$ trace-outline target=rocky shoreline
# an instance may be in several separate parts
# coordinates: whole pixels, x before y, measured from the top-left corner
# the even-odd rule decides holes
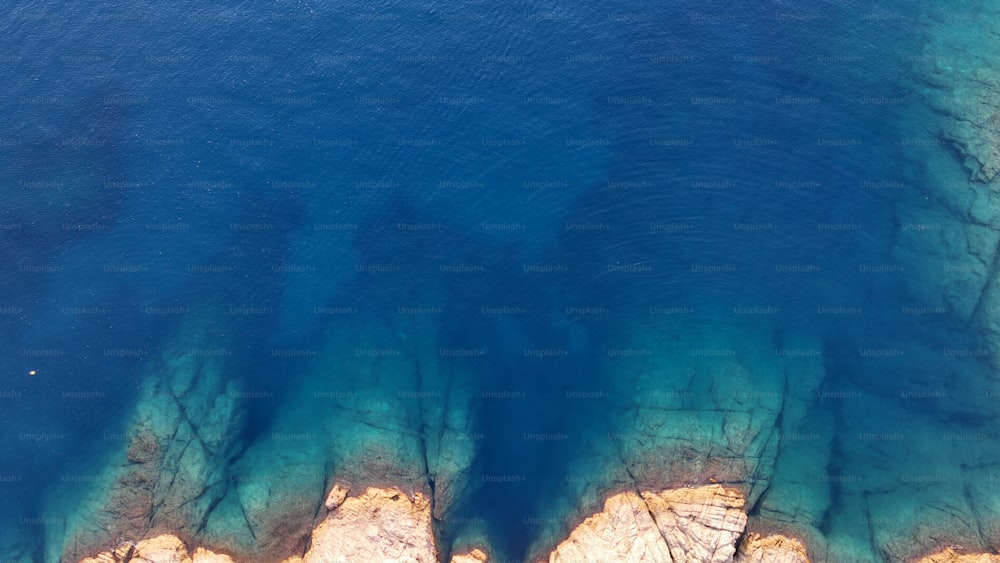
[[[738,490],[716,484],[661,491],[624,492],[608,497],[602,511],[587,518],[545,558],[551,563],[620,562],[639,563],[697,562],[702,563],[804,563],[833,560],[811,556],[800,540],[780,534],[763,535],[748,531],[744,495]],[[313,531],[307,551],[286,556],[280,563],[317,563],[335,561],[487,563],[491,561],[488,547],[476,547],[460,553],[442,554],[436,545],[429,498],[420,493],[409,494],[399,489],[369,487],[355,494],[338,483],[333,486],[324,503],[325,514]],[[242,560],[226,553],[187,543],[167,532],[136,540],[120,540],[116,547],[82,559],[79,563],[117,563],[135,561],[158,563],[232,563]],[[949,546],[913,561],[917,563],[1000,563],[1000,555],[962,553]]]
[[[841,477],[831,465],[836,435],[865,429],[850,422],[864,400],[841,401],[843,413],[821,408],[825,373],[817,353],[790,357],[764,353],[772,343],[736,327],[687,328],[685,333],[636,333],[625,345],[641,350],[671,342],[663,353],[611,359],[605,369],[620,375],[605,402],[587,407],[616,410],[605,437],[599,431],[570,473],[555,481],[558,506],[518,507],[535,527],[526,554],[509,554],[490,542],[505,530],[489,530],[468,500],[474,487],[518,486],[514,483],[495,483],[478,474],[476,431],[469,405],[476,392],[461,383],[461,363],[445,363],[433,352],[438,344],[430,336],[409,340],[408,358],[418,358],[420,378],[393,382],[410,390],[371,393],[385,374],[414,374],[399,359],[363,358],[343,351],[367,344],[365,335],[331,334],[332,347],[317,358],[317,368],[353,374],[349,381],[332,382],[327,390],[316,377],[294,389],[280,406],[265,438],[245,441],[241,432],[247,391],[228,376],[226,358],[191,356],[183,336],[152,363],[119,452],[103,461],[103,475],[75,505],[56,495],[51,498],[49,514],[67,514],[66,525],[49,527],[46,560],[83,561],[145,560],[152,561],[478,561],[526,556],[528,561],[773,561],[802,562],[955,560],[946,549],[960,542],[975,551],[989,547],[991,512],[973,504],[980,532],[967,534],[959,519],[896,517],[893,511],[937,502],[938,496],[916,497],[909,505],[897,499],[926,493],[928,481],[886,482],[880,491],[892,504],[866,502],[881,473]],[[879,530],[853,549],[828,531],[830,518],[848,519],[833,508],[836,502],[851,502],[851,515],[881,524]],[[864,440],[863,461],[887,449],[911,456],[910,445]],[[675,362],[689,349],[733,350],[733,354]],[[788,339],[783,345],[807,351],[820,348],[816,341]],[[412,431],[414,420],[424,420],[424,434]],[[419,327],[406,327],[410,334],[431,334]],[[951,457],[966,455],[959,441]],[[978,473],[963,478],[974,487]],[[911,416],[912,429],[923,423]],[[186,333],[204,333],[194,325]]]
[[[586,519],[547,557],[550,562],[574,563],[589,561],[667,562],[671,561],[803,563],[809,561],[804,548],[797,540],[778,535],[764,537],[745,533],[747,518],[743,510],[745,502],[741,492],[716,485],[654,492],[627,492],[609,496],[602,511]],[[303,554],[290,554],[281,563],[316,563],[326,561],[381,561],[434,562],[444,560],[436,545],[429,498],[420,493],[409,494],[397,488],[366,488],[356,496],[338,483],[333,486],[324,504],[325,514],[312,532],[308,549]],[[145,539],[120,541],[116,547],[83,559],[80,563],[108,563],[124,561],[152,561],[158,563],[225,563],[240,560],[223,552],[188,545],[174,534],[162,533]],[[489,562],[489,547],[476,547],[462,553],[450,554],[450,563]]]

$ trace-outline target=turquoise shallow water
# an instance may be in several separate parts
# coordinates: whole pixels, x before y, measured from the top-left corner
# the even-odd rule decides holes
[[[235,516],[268,494],[310,517],[330,477],[354,471],[358,456],[409,467],[371,475],[426,487],[440,495],[442,545],[482,536],[505,558],[547,549],[604,493],[636,478],[651,487],[727,479],[748,491],[752,522],[802,533],[838,561],[893,559],[892,538],[935,526],[971,545],[991,546],[989,524],[968,525],[967,512],[987,523],[994,516],[992,386],[978,329],[950,296],[975,288],[934,282],[951,263],[913,232],[959,237],[960,226],[915,215],[941,177],[968,179],[945,146],[899,140],[934,135],[935,114],[923,107],[913,62],[946,23],[919,6],[677,4],[462,4],[321,5],[310,2],[84,6],[55,2],[19,2],[3,7],[0,67],[9,90],[0,113],[0,254],[0,367],[2,371],[0,558],[53,561],[88,518],[139,413],[160,412],[153,429],[178,424],[156,402],[166,396],[184,406],[186,429],[205,440],[193,486],[209,491],[183,518],[198,516],[194,537],[252,550],[254,535]]]

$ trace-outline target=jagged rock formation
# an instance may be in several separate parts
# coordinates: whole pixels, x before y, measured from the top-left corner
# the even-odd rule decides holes
[[[562,510],[583,515],[602,511],[604,490],[665,490],[711,482],[739,490],[758,523],[755,528],[786,530],[813,540],[829,505],[831,483],[817,478],[826,473],[831,451],[827,433],[833,430],[827,416],[817,414],[818,392],[825,376],[820,343],[791,335],[776,341],[759,325],[752,331],[737,325],[700,329],[691,319],[682,319],[673,327],[639,331],[623,337],[620,344],[610,345],[602,369],[609,373],[610,398],[599,406],[615,410],[611,429],[587,442],[593,452],[564,485],[568,497],[580,503]],[[548,524],[529,553],[537,557],[550,552],[570,531]],[[783,472],[780,487],[774,476],[776,471]],[[594,418],[608,420],[606,414],[596,412]]]
[[[607,500],[603,511],[587,519],[574,530],[569,537],[553,551],[549,558],[550,563],[580,563],[588,561],[615,560],[629,563],[671,561],[669,549],[647,507],[639,495],[630,492],[612,496]]]
[[[549,556],[550,563],[572,563],[618,561],[635,563],[648,562],[687,562],[722,563],[734,561],[750,563],[767,562],[807,563],[808,559],[803,546],[798,541],[780,536],[761,537],[755,534],[749,535],[737,551],[737,543],[748,521],[744,511],[745,499],[739,491],[716,485],[658,492],[627,492],[614,495],[607,500],[603,511],[585,520]]]
[[[129,542],[123,542],[111,550],[103,552],[95,556],[82,559],[79,563],[115,563],[130,562],[173,563],[234,563],[233,559],[227,555],[215,553],[200,547],[190,554],[187,546],[178,537],[168,534],[164,534],[135,543]]]
[[[806,563],[805,550],[799,542],[782,536],[761,537],[751,533],[736,550],[747,520],[742,493],[716,484],[700,487],[651,492],[625,492],[608,497],[603,511],[585,520],[549,556],[549,561],[573,563],[614,561],[659,563],[697,561],[707,563],[739,562],[769,562]],[[356,496],[339,483],[333,486],[325,502],[326,513],[312,533],[309,552],[285,559],[283,563],[319,563],[325,561],[366,561],[437,562],[439,555],[432,526],[430,499],[419,493],[408,494],[397,488],[368,488]],[[115,548],[86,559],[81,563],[111,563],[117,560],[139,560],[157,563],[230,563],[232,558],[199,548],[190,556],[186,545],[174,535],[161,535],[135,543],[123,542]],[[486,550],[477,548],[453,556],[450,563],[483,563],[489,560]]]
[[[669,548],[673,559],[679,561],[694,560],[712,562],[726,561],[734,555],[735,545],[747,522],[746,515],[743,511],[745,500],[738,490],[713,485],[696,488],[671,490],[658,493],[643,492],[642,496]]]
[[[964,554],[957,552],[952,548],[947,548],[939,552],[921,558],[917,563],[1000,563],[1000,555],[992,554]]]
[[[799,540],[781,535],[762,536],[758,534],[748,534],[740,545],[735,559],[736,563],[809,563],[809,558],[805,548]]]
[[[607,498],[603,510],[581,522],[548,557],[550,563],[600,563],[611,561],[638,563],[809,563],[810,557],[801,541],[780,534],[766,535],[746,532],[745,498],[738,490],[715,485],[652,492],[622,492]],[[286,557],[282,563],[321,563],[327,561],[394,561],[414,563],[435,563],[440,555],[435,541],[430,499],[419,493],[409,494],[398,488],[368,488],[353,497],[348,488],[337,482],[331,489],[324,504],[326,513],[312,532],[310,548],[303,556]],[[80,563],[115,563],[119,561],[143,561],[153,563],[233,563],[233,558],[200,547],[192,551],[175,535],[163,534],[136,542],[124,541],[98,555],[82,559]],[[960,554],[950,547],[922,558],[916,563],[1000,563],[1000,554]],[[450,563],[488,563],[488,553],[480,547],[452,555]],[[907,561],[890,555],[889,561]],[[818,560],[836,561],[835,555]]]
[[[418,492],[410,496],[396,488],[381,489],[369,488],[359,496],[340,498],[343,490],[335,485],[337,493],[328,498],[327,507],[334,506],[312,533],[310,549],[302,559],[302,563],[321,563],[327,561],[343,561],[384,560],[432,563],[436,561],[437,553],[431,523],[430,499]]]

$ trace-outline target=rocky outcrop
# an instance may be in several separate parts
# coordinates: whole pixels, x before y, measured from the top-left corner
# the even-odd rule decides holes
[[[327,561],[392,561],[433,563],[437,561],[437,554],[431,522],[431,500],[418,492],[411,495],[396,488],[368,488],[358,496],[347,496],[348,491],[339,485],[335,485],[327,499],[326,506],[329,512],[312,533],[310,549],[302,559],[302,563],[321,563]]]
[[[748,534],[740,545],[735,558],[735,563],[809,563],[809,558],[806,549],[799,540],[781,535],[762,536],[758,534]]]
[[[233,559],[227,555],[215,553],[200,547],[191,554],[184,542],[175,536],[164,534],[134,543],[124,541],[111,550],[103,552],[95,556],[82,559],[79,563],[117,563],[124,562],[177,563],[234,563]]]
[[[728,561],[734,555],[736,542],[746,526],[747,518],[743,510],[745,501],[741,491],[717,485],[711,485],[702,487],[670,490],[657,493],[643,492],[642,497],[657,523],[659,530],[666,542],[675,561],[702,561],[714,563]]]
[[[479,548],[476,548],[468,552],[453,555],[451,559],[451,563],[487,563],[489,560],[488,554],[483,550]]]
[[[586,519],[549,556],[550,563],[564,562],[568,563],[614,561],[635,562],[688,562],[723,563],[733,561],[737,550],[737,542],[743,533],[747,522],[744,510],[745,500],[740,491],[718,485],[709,485],[701,487],[676,489],[659,492],[623,492],[607,498],[603,511]],[[755,535],[741,545],[737,561],[756,562],[786,561],[790,563],[809,562],[803,547],[799,542],[780,536],[762,537]]]
[[[294,556],[284,559],[284,563],[320,563],[330,561],[394,561],[416,563],[436,563],[437,551],[432,527],[431,500],[420,493],[409,494],[397,488],[368,488],[356,496],[349,496],[348,488],[335,484],[324,502],[326,514],[312,532],[310,548],[303,556]],[[232,563],[234,559],[200,548],[190,554],[186,545],[175,536],[165,534],[136,542],[121,540],[117,546],[96,556],[83,559],[81,563],[115,563],[119,561],[146,561],[154,563]],[[481,563],[488,559],[484,551],[476,549],[452,559],[457,563]]]
[[[588,518],[575,529],[552,553],[549,558],[550,563],[575,563],[609,561],[619,561],[627,563],[648,563],[672,561],[669,549],[649,509],[639,495],[633,492],[612,495],[605,503],[603,511]]]
[[[575,563],[617,561],[637,563],[689,562],[722,563],[734,561],[747,563],[808,563],[804,548],[798,541],[782,536],[748,535],[736,550],[747,521],[744,497],[738,490],[714,485],[652,492],[623,492],[607,498],[602,511],[586,519],[549,555],[549,562]],[[309,550],[302,556],[288,557],[283,563],[319,563],[327,561],[389,561],[435,563],[439,555],[432,526],[431,499],[418,492],[409,492],[393,487],[380,488],[368,487],[357,495],[338,482],[331,489],[324,503],[325,514],[313,531]],[[232,563],[231,557],[199,548],[190,554],[186,545],[174,535],[160,535],[134,543],[122,541],[112,549],[85,559],[81,563],[110,563],[121,560],[146,561],[157,563]],[[485,563],[490,559],[485,549],[475,548],[452,556],[451,563]]]
[[[956,551],[952,548],[946,548],[944,550],[922,558],[916,563],[1000,563],[1000,555],[992,554],[962,554]]]

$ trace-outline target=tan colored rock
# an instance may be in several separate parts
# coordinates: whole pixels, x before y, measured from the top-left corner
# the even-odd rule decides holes
[[[951,548],[947,548],[939,552],[922,558],[916,563],[1000,563],[1000,555],[988,554],[960,554]]]
[[[222,554],[218,554],[201,547],[197,548],[192,556],[192,563],[234,563],[233,559],[227,555]]]
[[[602,511],[586,519],[549,556],[550,563],[601,563],[609,561],[628,563],[663,563],[695,561],[702,563],[810,563],[802,542],[780,535],[762,537],[756,533],[746,536],[737,553],[736,544],[746,525],[745,500],[740,491],[714,484],[707,486],[638,493],[632,491],[614,495],[607,499]],[[419,492],[408,494],[397,488],[367,488],[363,494],[351,497],[347,488],[337,482],[328,495],[326,504],[333,507],[312,533],[311,547],[304,557],[291,556],[282,563],[313,563],[371,561],[393,561],[403,563],[433,563],[438,560],[432,527],[430,500]],[[114,563],[125,560],[148,563],[235,563],[231,557],[199,547],[191,555],[185,543],[174,535],[164,534],[136,543],[120,542],[116,548],[86,559],[80,563]],[[924,559],[919,563],[942,563],[950,560],[968,563],[1000,563],[1000,559],[992,556],[955,556],[964,558],[946,559],[955,552],[948,550]],[[480,547],[452,555],[450,563],[488,563],[489,555]]]
[[[585,520],[550,555],[550,563],[561,562],[567,563],[608,561],[643,562],[697,561],[708,563],[730,562],[736,550],[736,542],[744,530],[747,518],[743,510],[745,500],[740,491],[715,484],[701,487],[668,490],[657,493],[643,491],[642,496],[631,492],[615,495],[607,500],[603,511]]]
[[[233,559],[226,555],[218,554],[200,547],[196,549],[193,556],[189,555],[187,547],[178,537],[168,534],[163,534],[155,537],[146,539],[134,544],[130,542],[122,542],[112,551],[103,552],[94,557],[85,558],[79,563],[114,563],[122,561],[132,561],[146,563],[234,563]]]
[[[737,563],[810,563],[806,549],[800,541],[778,534],[764,537],[757,534],[749,534],[740,545],[735,561]]]
[[[158,563],[188,563],[191,561],[186,546],[180,539],[175,536],[165,534],[144,540],[138,543],[132,558],[139,560],[146,559]]]
[[[123,552],[119,550],[115,550],[113,554],[112,551],[103,552],[93,557],[88,557],[81,559],[79,563],[116,563],[122,560],[127,551]]]
[[[476,548],[466,553],[456,554],[452,556],[451,563],[486,563],[489,561],[488,554],[481,549]]]
[[[588,518],[575,529],[549,556],[550,563],[595,563],[607,561],[619,561],[625,563],[655,563],[672,561],[669,550],[646,505],[636,493],[626,492],[607,498],[603,511]]]
[[[313,531],[310,549],[303,558],[303,563],[314,563],[364,561],[397,561],[401,563],[433,563],[437,562],[435,545],[431,524],[431,508],[429,499],[420,493],[414,493],[412,498],[397,488],[380,489],[371,487],[359,496],[345,498]]]
[[[723,488],[720,484],[699,487],[668,490],[659,493],[643,492],[642,496],[649,510],[653,515],[675,561],[693,561],[719,563],[730,561],[736,550],[736,544],[746,525],[747,517],[743,510],[745,500],[740,490]]]
[[[325,507],[329,510],[334,510],[344,502],[349,492],[348,488],[342,486],[338,483],[332,488],[325,502]]]

